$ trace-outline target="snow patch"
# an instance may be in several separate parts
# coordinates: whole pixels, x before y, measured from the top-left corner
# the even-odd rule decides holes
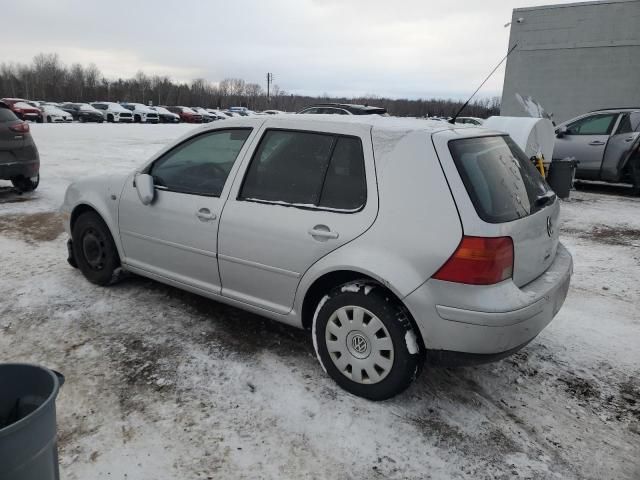
[[[416,336],[414,332],[412,331],[407,331],[405,335],[405,342],[408,350],[410,354],[417,354],[419,351],[419,349]]]
[[[357,293],[360,291],[361,285],[357,283],[350,283],[352,284],[345,285],[341,288],[341,292],[345,293],[348,292]]]
[[[320,301],[316,310],[314,314],[312,325],[312,337],[314,349],[318,360],[321,366],[325,373],[328,373],[324,365],[318,352],[318,348],[316,336],[316,325],[317,319],[319,312],[327,301],[329,300],[329,296],[325,295]]]

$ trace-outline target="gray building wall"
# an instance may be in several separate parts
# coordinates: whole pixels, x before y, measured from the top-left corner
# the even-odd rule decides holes
[[[507,61],[501,109],[501,115],[512,116],[528,116],[516,98],[516,92],[524,97],[530,96],[545,108],[545,112],[553,112],[553,120],[558,123],[595,109],[626,106],[640,107],[640,0],[606,0],[599,1],[516,9],[513,11],[509,47],[519,44]]]

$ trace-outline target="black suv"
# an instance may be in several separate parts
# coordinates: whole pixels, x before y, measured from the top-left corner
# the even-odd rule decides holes
[[[10,180],[17,189],[24,192],[34,190],[39,185],[39,169],[40,163],[38,151],[30,132],[29,124],[19,119],[11,110],[7,104],[0,102],[0,180]]]
[[[387,112],[385,108],[365,105],[330,103],[324,103],[320,104],[314,104],[306,107],[297,113],[302,114],[328,114],[351,115],[369,115],[374,114],[383,115],[387,115]]]

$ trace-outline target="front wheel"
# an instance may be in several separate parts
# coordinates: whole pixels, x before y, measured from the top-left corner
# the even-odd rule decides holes
[[[630,171],[631,179],[633,186],[633,194],[640,196],[640,153],[629,160],[630,164]]]
[[[40,178],[39,179],[39,174],[34,175],[36,176],[30,177],[20,176],[10,179],[15,188],[22,192],[29,192],[34,190],[38,187]]]
[[[73,255],[81,272],[92,283],[103,286],[113,283],[116,271],[120,266],[120,259],[114,242],[108,227],[101,217],[96,212],[85,212],[77,219],[72,229]]]
[[[405,307],[378,285],[358,282],[340,286],[333,290],[319,306],[316,312],[312,328],[312,334],[317,355],[324,369],[342,388],[353,394],[372,400],[382,400],[390,398],[404,391],[417,376],[422,365],[422,358],[417,338]]]

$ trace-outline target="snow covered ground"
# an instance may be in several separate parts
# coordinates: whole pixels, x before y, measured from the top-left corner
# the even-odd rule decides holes
[[[640,478],[640,199],[622,195],[625,189],[597,186],[575,192],[563,206],[562,240],[574,255],[575,275],[565,306],[549,327],[523,351],[496,364],[460,369],[427,369],[406,393],[390,401],[374,403],[344,393],[326,376],[315,359],[309,334],[137,276],[105,289],[92,285],[66,263],[65,239],[57,210],[68,182],[93,174],[130,171],[159,148],[193,127],[185,125],[32,125],[42,162],[42,186],[33,194],[19,196],[5,183],[0,184],[0,361],[36,362],[64,372],[67,380],[57,401],[61,472],[64,479],[133,479],[140,480],[228,478],[474,478]]]

